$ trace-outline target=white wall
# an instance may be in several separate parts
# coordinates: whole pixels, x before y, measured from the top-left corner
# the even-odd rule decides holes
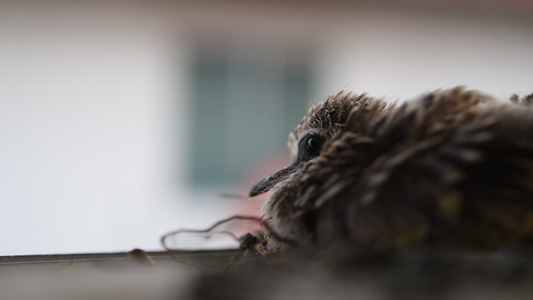
[[[465,85],[470,88],[484,91],[500,97],[507,98],[513,93],[528,94],[533,92],[533,21],[529,20],[484,16],[476,16],[460,13],[454,14],[418,13],[369,10],[359,12],[351,16],[338,16],[342,21],[324,41],[322,51],[322,59],[319,65],[319,73],[320,91],[328,94],[342,88],[359,92],[364,91],[377,96],[386,96],[392,99],[399,97],[413,97],[423,92],[438,88]]]
[[[159,249],[159,235],[180,227],[205,227],[226,214],[224,207],[211,204],[212,210],[202,207],[207,204],[183,186],[184,169],[176,166],[185,164],[183,147],[175,147],[176,140],[186,136],[186,104],[180,78],[180,44],[170,38],[166,28],[154,18],[143,18],[143,14],[115,9],[104,10],[98,7],[42,7],[21,4],[0,9],[0,195],[2,207],[0,211],[0,255],[21,254],[108,251],[124,251],[136,247]],[[174,39],[179,37],[179,32],[172,32]]]

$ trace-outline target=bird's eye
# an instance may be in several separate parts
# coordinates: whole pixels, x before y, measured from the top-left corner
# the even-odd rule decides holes
[[[310,136],[307,140],[305,144],[305,149],[308,155],[315,157],[319,155],[322,147],[322,140],[320,137],[316,136]]]

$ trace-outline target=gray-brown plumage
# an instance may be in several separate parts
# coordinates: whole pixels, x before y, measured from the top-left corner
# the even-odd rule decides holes
[[[296,158],[293,163],[258,182],[250,191],[251,196],[270,190],[270,196],[264,205],[265,215],[279,239],[278,244],[272,237],[266,244],[268,250],[275,252],[284,247],[283,255],[263,255],[246,257],[229,270],[200,275],[188,292],[192,299],[385,299],[530,299],[533,279],[533,261],[528,243],[533,235],[533,107],[528,107],[533,101],[533,94],[521,99],[514,95],[510,101],[500,101],[484,94],[459,88],[437,91],[404,103],[390,104],[368,96],[339,93],[312,107],[289,138],[289,147]]]
[[[271,194],[264,207],[266,217],[271,220],[273,229],[281,236],[305,248],[348,242],[360,247],[384,249],[413,244],[436,245],[458,247],[493,248],[508,242],[527,242],[533,235],[533,109],[526,104],[531,104],[532,95],[520,99],[512,97],[512,102],[500,101],[484,94],[459,88],[436,91],[404,103],[388,104],[381,99],[341,92],[312,107],[289,138],[289,147],[295,159],[292,164],[257,183],[250,191],[251,197],[269,190]]]

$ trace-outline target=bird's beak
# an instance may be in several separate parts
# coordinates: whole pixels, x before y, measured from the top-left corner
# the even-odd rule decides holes
[[[249,192],[249,197],[253,197],[264,193],[271,189],[278,182],[287,175],[291,173],[297,168],[297,164],[294,162],[285,167],[276,171],[272,174],[268,176],[263,178],[256,183],[252,186]]]

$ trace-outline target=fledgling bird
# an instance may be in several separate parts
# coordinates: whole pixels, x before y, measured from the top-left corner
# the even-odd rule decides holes
[[[459,88],[436,91],[403,103],[389,103],[369,96],[341,92],[312,107],[290,136],[288,146],[295,158],[291,164],[256,183],[250,190],[250,197],[269,191],[270,195],[264,205],[265,219],[270,221],[271,234],[268,239],[245,239],[248,243],[261,240],[262,253],[275,254],[246,256],[232,268],[218,272],[200,274],[185,295],[191,299],[245,299],[270,300],[298,298],[307,299],[469,299],[529,299],[533,289],[533,262],[528,245],[533,236],[533,105],[533,94],[521,99],[516,96],[504,102],[482,93]]]
[[[411,101],[390,104],[364,94],[358,95],[341,92],[312,107],[290,136],[288,146],[295,158],[293,163],[256,183],[250,190],[250,197],[269,191],[271,195],[264,205],[265,218],[270,219],[272,228],[278,235],[300,247],[311,248],[341,243],[369,249],[388,249],[411,245],[428,245],[490,249],[508,242],[528,243],[533,235],[533,110],[530,106],[533,95],[520,99],[514,95],[510,101],[501,101],[479,92],[458,88],[434,91]],[[270,246],[273,252],[288,245],[284,242],[272,242]]]

